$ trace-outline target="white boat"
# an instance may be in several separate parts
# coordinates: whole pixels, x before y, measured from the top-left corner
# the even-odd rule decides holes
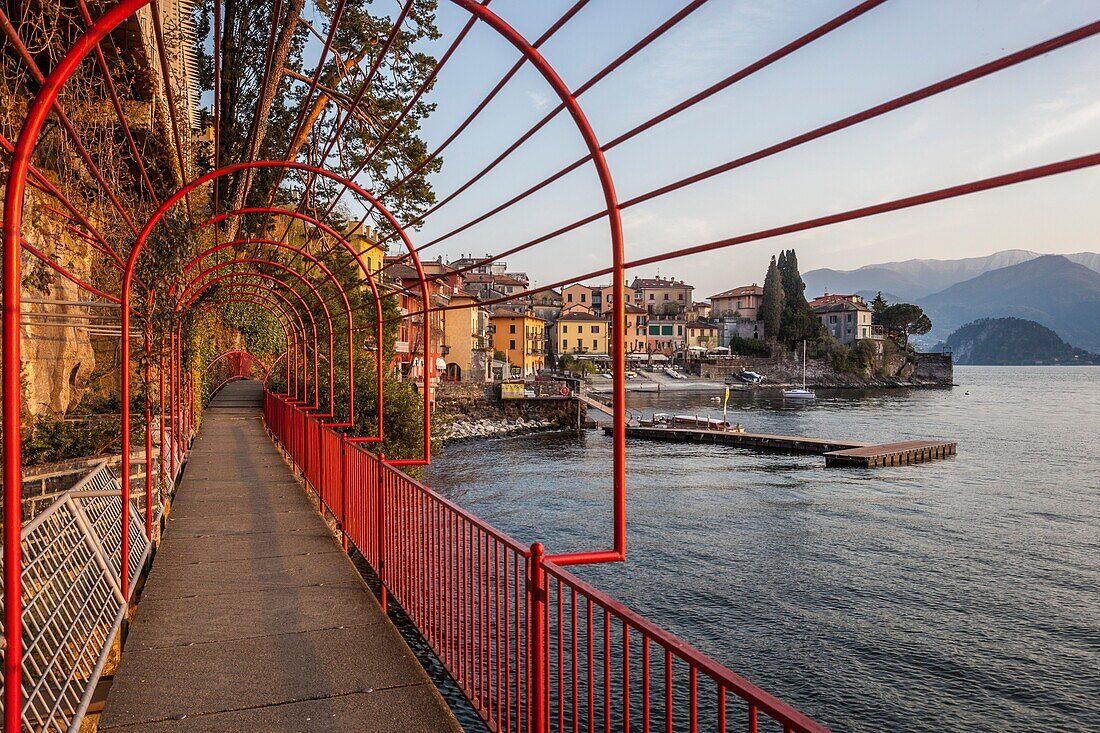
[[[782,392],[784,399],[815,399],[816,395],[813,391],[806,388],[806,353],[807,349],[806,342],[804,339],[803,346],[803,364],[802,387],[793,389],[784,389]]]

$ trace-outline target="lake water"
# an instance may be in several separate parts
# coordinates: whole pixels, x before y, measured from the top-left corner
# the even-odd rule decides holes
[[[577,569],[577,573],[733,669],[836,731],[945,731],[949,730],[1100,731],[1100,367],[1018,368],[958,367],[954,389],[820,392],[814,404],[792,405],[765,395],[734,394],[729,416],[748,430],[883,442],[914,438],[957,439],[960,451],[955,459],[918,466],[872,470],[826,469],[822,457],[761,454],[735,448],[629,441],[628,563]],[[604,548],[610,540],[610,438],[593,432],[519,437],[446,447],[428,473],[428,484],[523,541],[542,540],[550,552]],[[710,393],[630,394],[631,410],[721,415]]]

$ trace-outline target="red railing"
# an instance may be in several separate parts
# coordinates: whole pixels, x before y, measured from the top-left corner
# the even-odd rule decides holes
[[[545,558],[540,543],[526,547],[328,427],[301,408],[265,390],[264,415],[268,430],[342,531],[346,545],[353,545],[380,578],[383,606],[392,595],[490,729],[508,731],[618,731],[779,730],[795,733],[822,733],[828,730]]]

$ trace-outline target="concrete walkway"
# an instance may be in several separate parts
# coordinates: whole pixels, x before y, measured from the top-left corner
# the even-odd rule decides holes
[[[354,568],[265,433],[260,416],[261,390],[257,382],[238,382],[225,387],[208,409],[167,524],[165,535],[143,593],[98,729],[114,731],[460,731],[450,710]]]

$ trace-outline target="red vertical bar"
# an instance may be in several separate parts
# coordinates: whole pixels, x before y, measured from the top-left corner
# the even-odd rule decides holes
[[[502,583],[504,588],[502,616],[503,620],[503,714],[504,730],[511,731],[511,657],[510,637],[511,621],[509,610],[510,587],[509,582],[509,559],[511,551],[509,547],[505,546],[502,561]]]
[[[541,543],[532,544],[529,570],[527,598],[529,631],[528,636],[528,687],[530,696],[529,713],[531,720],[529,728],[536,733],[546,733],[545,687],[546,687],[544,654],[545,640],[544,614],[546,606],[545,590],[543,578],[543,567],[544,549]]]
[[[380,584],[380,602],[383,612],[387,612],[386,564],[385,559],[386,544],[384,538],[385,527],[384,516],[385,498],[384,500],[385,453],[380,453],[377,462],[375,508],[377,551],[378,564],[377,568]]]
[[[588,731],[595,731],[595,679],[594,668],[595,664],[594,653],[594,619],[592,598],[587,597],[587,621],[586,625],[587,639],[587,669],[588,709]]]
[[[152,507],[153,485],[152,449],[152,406],[150,393],[151,385],[151,378],[150,374],[152,357],[151,346],[151,322],[147,321],[145,341],[145,360],[144,369],[145,395],[145,527],[147,540],[152,538]],[[147,318],[151,317],[147,313]]]
[[[622,621],[623,631],[623,653],[622,665],[623,683],[622,683],[624,730],[630,731],[630,720],[631,704],[630,695],[631,691],[630,684],[630,642],[629,627],[625,620]]]
[[[343,551],[348,552],[348,525],[349,513],[348,480],[350,468],[348,464],[350,458],[345,438],[341,433],[338,437],[341,495],[341,515],[339,519],[342,536]]]
[[[690,722],[690,733],[696,733],[698,729],[698,705],[697,682],[697,670],[695,666],[691,664],[690,669],[689,696]]]
[[[562,584],[560,582],[555,583],[557,592],[557,623],[556,633],[557,639],[557,690],[558,726],[559,732],[564,730],[564,654],[563,606]]]
[[[650,672],[649,649],[649,638],[643,631],[642,638],[642,702],[643,724],[643,733],[649,733],[651,724],[650,715]]]
[[[726,704],[725,689],[719,681],[717,691],[718,723],[718,733],[726,733]]]
[[[493,538],[493,566],[495,630],[494,634],[495,650],[495,680],[494,697],[496,704],[495,717],[494,721],[499,729],[503,711],[502,707],[503,693],[501,685],[502,681],[502,668],[501,649],[502,641],[501,618],[501,558],[499,541]]]
[[[604,727],[605,733],[611,733],[611,670],[610,625],[610,616],[608,610],[604,607],[603,614],[603,666],[604,678],[603,682],[604,702]]]
[[[578,633],[577,629],[578,621],[578,615],[577,611],[578,597],[576,588],[571,586],[571,649],[572,713],[573,733],[579,733],[578,682]]]
[[[665,727],[666,733],[672,733],[673,709],[672,670],[673,657],[670,650],[665,648]]]

